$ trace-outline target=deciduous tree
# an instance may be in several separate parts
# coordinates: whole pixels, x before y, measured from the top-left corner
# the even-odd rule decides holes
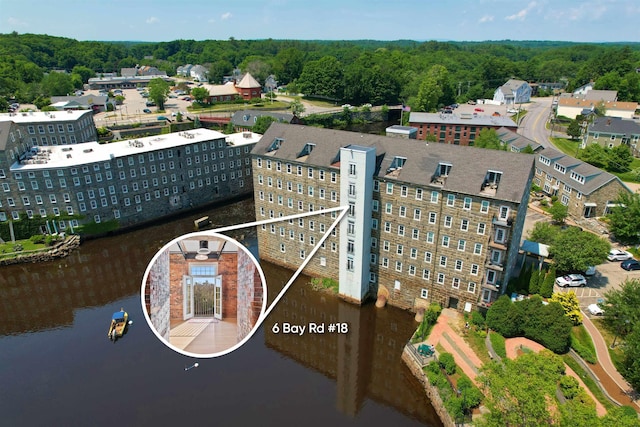
[[[631,194],[625,191],[619,194],[614,207],[610,208],[610,213],[607,217],[609,222],[609,229],[616,239],[623,243],[630,244],[640,241],[640,194],[636,193]]]
[[[170,90],[170,86],[164,79],[160,78],[155,78],[150,80],[148,87],[149,98],[157,105],[159,110],[164,110],[164,104],[169,94]]]
[[[570,227],[561,231],[556,238],[550,248],[550,255],[552,256],[556,270],[562,272],[585,271],[588,266],[597,265],[605,261],[610,249],[609,242],[591,233],[582,231],[576,227]]]

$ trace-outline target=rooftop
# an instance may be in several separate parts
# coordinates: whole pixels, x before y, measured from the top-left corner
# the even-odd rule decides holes
[[[428,113],[422,112],[412,112],[410,115],[409,122],[418,124],[422,123],[431,124],[467,125],[476,126],[494,126],[512,128],[517,128],[516,123],[508,117],[483,115],[461,114]]]
[[[519,203],[528,187],[528,181],[535,158],[533,155],[435,143],[426,144],[422,141],[343,131],[277,123],[273,123],[254,149],[253,153],[289,161],[329,168],[338,168],[340,148],[352,146],[371,147],[376,148],[376,167],[375,176],[382,180],[395,180],[447,191],[492,198]],[[303,157],[299,156],[307,144],[314,144],[314,149]],[[394,161],[398,159],[406,159],[398,168]]]
[[[629,119],[625,119],[618,117],[597,117],[594,121],[588,128],[588,132],[596,132],[608,134],[622,134],[627,136],[636,135],[640,135],[640,125],[633,120]]]
[[[20,161],[15,163],[11,167],[11,171],[60,168],[77,166],[91,163],[108,161],[114,158],[124,157],[136,154],[140,154],[175,147],[225,138],[230,145],[243,145],[255,142],[259,139],[259,135],[250,133],[241,133],[230,135],[225,135],[217,131],[201,128],[169,134],[115,142],[107,144],[100,144],[96,142],[89,142],[80,144],[51,146],[35,146],[29,151],[22,155]]]
[[[56,111],[48,112],[27,112],[5,113],[0,113],[0,122],[7,122],[11,121],[15,123],[41,123],[60,122],[73,121],[77,120],[82,116],[86,114],[92,114],[91,110],[70,110],[63,112]]]

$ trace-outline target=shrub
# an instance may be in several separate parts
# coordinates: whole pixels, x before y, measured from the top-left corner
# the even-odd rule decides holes
[[[553,289],[555,278],[556,273],[554,268],[551,268],[547,273],[543,282],[540,288],[540,295],[545,298],[550,298],[553,293]]]
[[[540,202],[541,206],[545,207],[548,206],[548,201],[546,199],[542,199]]]
[[[471,324],[475,326],[480,329],[484,328],[486,324],[486,321],[484,316],[481,312],[477,311],[473,311],[471,315]]]
[[[450,353],[445,352],[440,354],[438,362],[448,375],[453,375],[456,371],[456,364],[453,355]]]
[[[45,236],[42,234],[37,234],[39,235],[34,235],[30,237],[30,241],[35,244],[40,244],[45,242]]]
[[[559,382],[559,386],[564,396],[568,399],[573,399],[577,394],[580,389],[580,386],[577,380],[570,376],[566,375],[561,378]]]
[[[529,294],[538,294],[540,289],[539,282],[539,277],[542,273],[536,269],[535,268],[532,272],[529,284]]]

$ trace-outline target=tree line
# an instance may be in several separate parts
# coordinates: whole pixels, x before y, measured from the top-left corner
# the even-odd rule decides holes
[[[0,35],[0,100],[0,109],[6,109],[5,101],[31,102],[39,96],[63,95],[83,85],[90,77],[139,65],[153,65],[173,76],[177,66],[187,64],[203,64],[209,68],[209,81],[219,83],[236,68],[249,72],[262,83],[268,75],[274,74],[281,85],[286,85],[293,91],[353,104],[371,103],[375,105],[405,103],[420,111],[433,111],[443,105],[484,97],[492,97],[495,89],[511,77],[533,82],[553,82],[566,81],[567,89],[571,90],[593,80],[597,88],[618,90],[620,101],[640,101],[640,74],[635,71],[640,65],[640,44],[580,44],[565,42],[458,42],[374,41],[368,40],[348,41],[244,40],[179,40],[155,43],[79,41],[62,37],[14,33]],[[67,74],[51,72],[55,70],[65,70]]]

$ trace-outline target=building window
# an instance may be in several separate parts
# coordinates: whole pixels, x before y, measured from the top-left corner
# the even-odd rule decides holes
[[[393,183],[389,182],[388,182],[386,186],[386,193],[389,194],[393,194]]]
[[[423,190],[420,188],[416,188],[416,197],[415,195],[416,200],[422,200],[423,196]]]
[[[475,243],[474,248],[474,254],[477,255],[481,255],[482,253],[482,247],[483,245],[479,243]]]
[[[434,212],[429,212],[429,224],[435,224],[437,220],[437,214]]]
[[[471,210],[472,206],[472,198],[470,197],[465,197],[464,200],[463,205],[463,209],[467,210]]]
[[[443,285],[445,281],[445,275],[442,273],[438,273],[437,278],[437,283]]]
[[[483,213],[487,213],[489,209],[489,205],[490,205],[489,201],[482,201],[481,204],[480,212]]]
[[[458,245],[457,249],[460,251],[465,251],[466,243],[466,241],[461,239],[458,241]]]
[[[452,281],[452,288],[455,289],[459,289],[460,283],[460,279],[458,278],[453,278]]]
[[[469,221],[466,219],[462,219],[461,222],[461,228],[460,226],[461,231],[468,231]]]
[[[461,260],[456,260],[455,263],[455,270],[458,271],[462,271],[463,265],[463,261]]]
[[[432,191],[431,196],[431,203],[438,203],[438,201],[439,193],[436,191]]]
[[[432,261],[432,253],[430,252],[425,252],[424,262],[425,261],[427,263],[431,263]]]
[[[486,234],[485,233],[486,225],[485,223],[478,223],[477,230],[477,234],[482,235]]]
[[[430,270],[424,269],[423,270],[423,276],[422,276],[424,280],[429,280],[430,278]]]
[[[450,193],[447,197],[447,206],[453,207],[455,204],[455,195],[451,194]]]
[[[428,297],[428,289],[423,288],[422,290],[421,288],[421,292],[420,297],[424,299],[427,299]]]
[[[442,246],[448,248],[449,246],[450,239],[449,236],[445,236],[447,235],[443,236],[442,237]]]

